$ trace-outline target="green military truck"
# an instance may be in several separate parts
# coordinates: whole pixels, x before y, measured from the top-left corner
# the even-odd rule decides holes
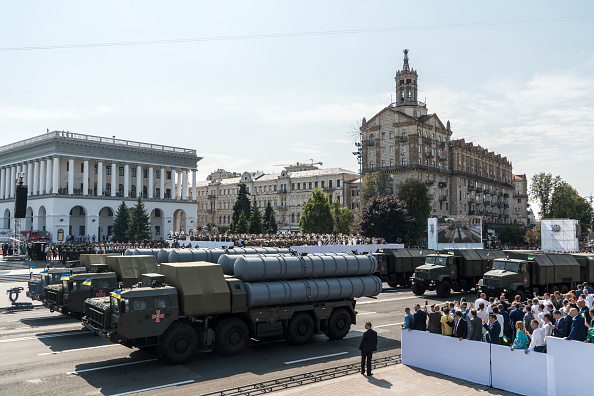
[[[478,282],[478,291],[491,295],[499,295],[503,292],[511,301],[517,294],[523,299],[535,292],[540,295],[546,292],[552,293],[556,291],[566,293],[580,281],[580,264],[569,254],[534,253],[507,251],[510,257],[506,259],[498,259],[494,261],[493,268]]]
[[[129,256],[107,254],[105,255],[87,255],[92,257],[88,258],[81,254],[81,261],[90,272],[76,275],[71,275],[66,279],[62,279],[61,283],[47,286],[45,294],[44,306],[52,312],[56,311],[80,319],[82,315],[85,300],[92,297],[98,297],[109,296],[111,292],[117,288],[119,282],[125,287],[131,287],[142,280],[142,273],[157,272],[158,266],[155,257],[147,255]]]
[[[412,285],[412,290],[415,295],[422,295],[428,290],[437,292],[437,296],[441,298],[449,296],[452,290],[458,292],[462,290],[469,291],[473,288],[475,288],[477,283],[489,269],[493,260],[499,257],[505,257],[503,252],[495,250],[473,249],[455,249],[445,251],[445,253],[431,254],[426,256],[424,264],[416,268],[415,272],[411,279]]]
[[[411,284],[410,279],[417,267],[423,264],[425,257],[430,254],[435,254],[435,250],[425,249],[379,249],[374,255],[378,262],[378,266],[382,281],[387,282],[390,287],[410,287]]]
[[[590,253],[576,253],[571,255],[580,265],[580,283],[587,282],[594,282],[594,254]]]
[[[61,284],[61,278],[63,274],[71,274],[86,273],[86,268],[53,268],[51,269],[42,271],[39,277],[34,277],[28,281],[28,290],[26,294],[30,299],[44,302],[45,296],[46,287],[49,285]]]
[[[355,302],[354,297],[378,295],[381,291],[381,280],[374,276],[291,280],[249,283],[232,276],[224,276],[220,265],[206,262],[160,264],[159,274],[143,274],[143,286],[114,291],[109,298],[90,298],[85,303],[85,315],[82,320],[83,325],[98,334],[116,343],[138,348],[155,347],[159,359],[170,364],[181,364],[189,360],[195,351],[211,349],[222,355],[233,355],[244,352],[250,338],[259,339],[270,336],[283,336],[289,344],[297,345],[306,343],[316,332],[323,331],[328,338],[336,340],[344,338],[356,321]]]

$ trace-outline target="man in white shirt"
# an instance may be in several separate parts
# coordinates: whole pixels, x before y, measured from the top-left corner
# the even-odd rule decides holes
[[[477,311],[479,309],[479,305],[480,303],[484,303],[485,309],[486,312],[489,305],[489,303],[486,299],[486,295],[485,293],[481,293],[479,298],[475,300],[474,307]]]
[[[541,303],[545,305],[545,308],[548,304],[552,304],[552,301],[550,299],[550,293],[544,293],[543,298],[543,300],[540,300],[539,303]]]
[[[594,299],[594,295],[589,293],[589,291],[586,287],[585,289],[584,287],[582,295],[588,307],[588,309],[592,309]]]
[[[535,319],[531,321],[531,327],[533,331],[531,338],[531,342],[528,349],[524,352],[527,354],[531,351],[538,352],[542,353],[545,352],[545,342],[543,329],[539,328],[539,322]]]

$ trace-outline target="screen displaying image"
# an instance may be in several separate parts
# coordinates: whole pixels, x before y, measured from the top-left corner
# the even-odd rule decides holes
[[[481,243],[481,237],[482,231],[481,220],[476,218],[446,218],[444,222],[438,224],[438,244]]]

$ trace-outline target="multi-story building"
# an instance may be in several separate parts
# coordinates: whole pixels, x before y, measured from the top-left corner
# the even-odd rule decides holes
[[[528,197],[528,183],[526,175],[522,174],[523,175],[513,175],[513,191],[511,211],[511,216],[513,224],[516,224],[522,226],[526,226],[530,225],[530,221],[528,219],[529,208]]]
[[[244,172],[238,177],[229,178],[199,182],[197,186],[197,199],[198,203],[197,222],[199,228],[209,225],[222,230],[228,228],[231,222],[233,210],[240,184],[245,184],[250,195],[250,200],[255,200],[257,205],[263,213],[269,201],[274,211],[279,231],[297,231],[303,203],[307,201],[316,187],[327,193],[330,203],[336,200],[350,208],[351,194],[348,185],[350,181],[358,179],[358,174],[341,168],[318,169],[315,165],[299,164],[285,167],[281,173],[266,174],[262,172]]]
[[[107,239],[111,233],[114,213],[121,202],[125,201],[128,207],[132,207],[138,195],[142,195],[145,206],[151,217],[151,226],[156,240],[172,231],[188,230],[195,227],[196,170],[199,159],[194,149],[182,148],[60,131],[48,132],[42,135],[0,147],[0,212],[3,216],[0,228],[13,228],[14,205],[17,176],[22,173],[28,189],[26,218],[21,221],[21,230],[49,230],[52,241],[57,242],[64,241],[67,236],[88,236],[97,240]]]
[[[436,114],[429,114],[425,103],[418,100],[418,72],[409,67],[408,50],[405,50],[404,65],[396,74],[396,102],[392,103],[368,120],[364,117],[360,128],[363,169],[363,174],[378,172],[387,173],[393,182],[395,192],[406,179],[414,178],[424,181],[427,186],[432,209],[432,216],[438,217],[457,216],[482,216],[486,222],[496,224],[510,224],[509,196],[512,189],[512,164],[504,157],[463,139],[452,140],[452,130],[449,120],[444,124]]]

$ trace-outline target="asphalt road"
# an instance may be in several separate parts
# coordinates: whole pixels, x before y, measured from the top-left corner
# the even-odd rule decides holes
[[[358,322],[344,340],[330,341],[322,334],[316,335],[308,345],[290,346],[279,340],[254,341],[245,354],[224,358],[213,353],[199,353],[188,365],[168,366],[158,361],[152,352],[130,349],[94,336],[83,328],[78,321],[42,308],[22,312],[0,313],[0,394],[22,395],[57,394],[66,395],[75,394],[79,395],[137,393],[150,388],[167,386],[166,394],[195,395],[359,361],[358,344],[366,320],[371,321],[379,337],[377,357],[400,353],[401,326],[405,307],[412,307],[417,302],[423,304],[426,298],[430,303],[443,301],[430,292],[425,297],[415,297],[409,289],[392,289],[386,286],[377,299],[363,298],[357,300]],[[164,388],[144,392],[150,395],[164,394]],[[474,301],[474,294],[453,294],[450,299],[468,295]]]

